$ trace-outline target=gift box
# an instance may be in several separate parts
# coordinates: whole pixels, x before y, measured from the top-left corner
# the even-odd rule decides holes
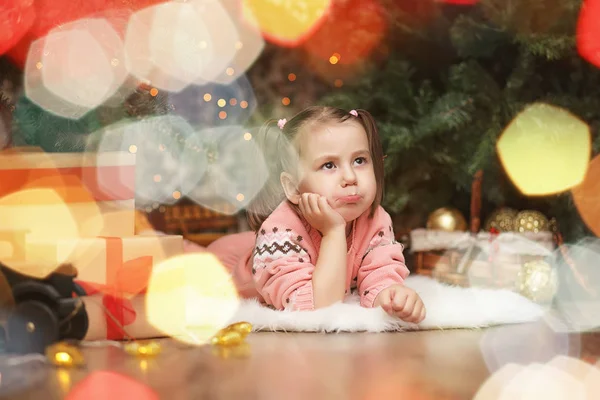
[[[416,256],[416,268],[418,274],[427,275],[444,282],[464,286],[474,286],[508,288],[514,288],[519,274],[525,264],[534,261],[546,260],[551,257],[556,246],[551,232],[528,232],[522,233],[506,232],[497,234],[486,232],[473,233],[467,232],[450,232],[421,229],[411,231],[411,250]]]
[[[134,235],[135,187],[135,155],[125,152],[103,153],[46,153],[30,149],[16,151],[0,151],[0,229],[19,231],[27,230],[32,238],[50,237],[57,238],[109,236],[125,237]]]
[[[25,259],[21,272],[36,276],[40,276],[39,266],[58,265],[68,263],[74,266],[78,272],[77,279],[96,286],[100,289],[108,289],[131,294],[138,293],[146,287],[152,268],[162,261],[183,253],[183,237],[176,235],[162,235],[160,236],[138,236],[121,238],[117,237],[81,238],[51,240],[26,240],[24,253]]]
[[[549,224],[526,220],[518,231],[502,231],[495,228],[488,230],[480,230],[481,194],[482,172],[478,171],[475,175],[472,186],[469,230],[415,229],[410,232],[410,251],[414,256],[416,273],[433,277],[442,282],[462,286],[476,286],[508,289],[522,291],[528,289],[523,282],[531,276],[530,272],[534,270],[549,276],[543,278],[554,279],[552,268],[548,263],[557,247],[557,228],[555,222],[551,231]],[[525,284],[531,286],[528,280]],[[522,223],[519,218],[516,222]]]

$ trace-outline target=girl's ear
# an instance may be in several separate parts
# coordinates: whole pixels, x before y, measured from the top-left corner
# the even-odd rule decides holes
[[[292,175],[286,172],[282,172],[280,176],[280,181],[286,196],[289,201],[296,205],[299,205],[300,196],[296,182]]]

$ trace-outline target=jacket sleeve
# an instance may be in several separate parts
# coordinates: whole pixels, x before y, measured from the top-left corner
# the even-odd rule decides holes
[[[393,232],[391,219],[388,213],[382,210],[377,219],[373,221],[376,226],[375,233],[371,238],[358,270],[357,282],[361,300],[362,307],[372,307],[376,297],[382,290],[392,285],[404,283],[404,279],[409,275],[409,271],[405,264],[405,259],[403,253],[404,246],[396,241]]]
[[[252,274],[257,289],[267,304],[272,305],[275,309],[306,310],[314,310],[312,275],[315,268],[306,249],[302,245],[302,237],[292,230],[288,229],[275,230],[274,232],[266,232],[262,230],[258,234],[253,256]]]

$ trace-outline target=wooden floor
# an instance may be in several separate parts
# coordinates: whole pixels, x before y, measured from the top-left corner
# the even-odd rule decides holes
[[[499,327],[480,330],[458,330],[371,334],[254,333],[249,336],[247,346],[224,352],[211,346],[191,347],[169,340],[162,340],[163,353],[153,359],[142,360],[131,356],[118,347],[87,347],[83,349],[87,362],[86,368],[67,372],[38,366],[38,371],[4,371],[0,377],[0,393],[10,399],[62,399],[79,382],[93,371],[108,370],[129,376],[153,388],[161,398],[177,400],[200,399],[361,399],[471,399],[489,374],[509,362],[527,363],[548,361],[558,354],[582,358],[593,363],[600,354],[600,334],[568,335],[556,333],[539,323]],[[17,373],[21,390],[10,390]]]

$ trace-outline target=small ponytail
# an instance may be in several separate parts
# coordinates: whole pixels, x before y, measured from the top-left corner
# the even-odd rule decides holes
[[[297,167],[297,154],[289,140],[286,137],[283,131],[278,125],[278,120],[272,119],[265,122],[259,131],[256,137],[257,145],[261,151],[267,167],[268,175],[264,184],[260,191],[250,203],[246,209],[248,222],[250,227],[253,231],[257,231],[268,216],[278,207],[280,203],[286,199],[284,191],[280,181],[281,172],[295,172]]]

